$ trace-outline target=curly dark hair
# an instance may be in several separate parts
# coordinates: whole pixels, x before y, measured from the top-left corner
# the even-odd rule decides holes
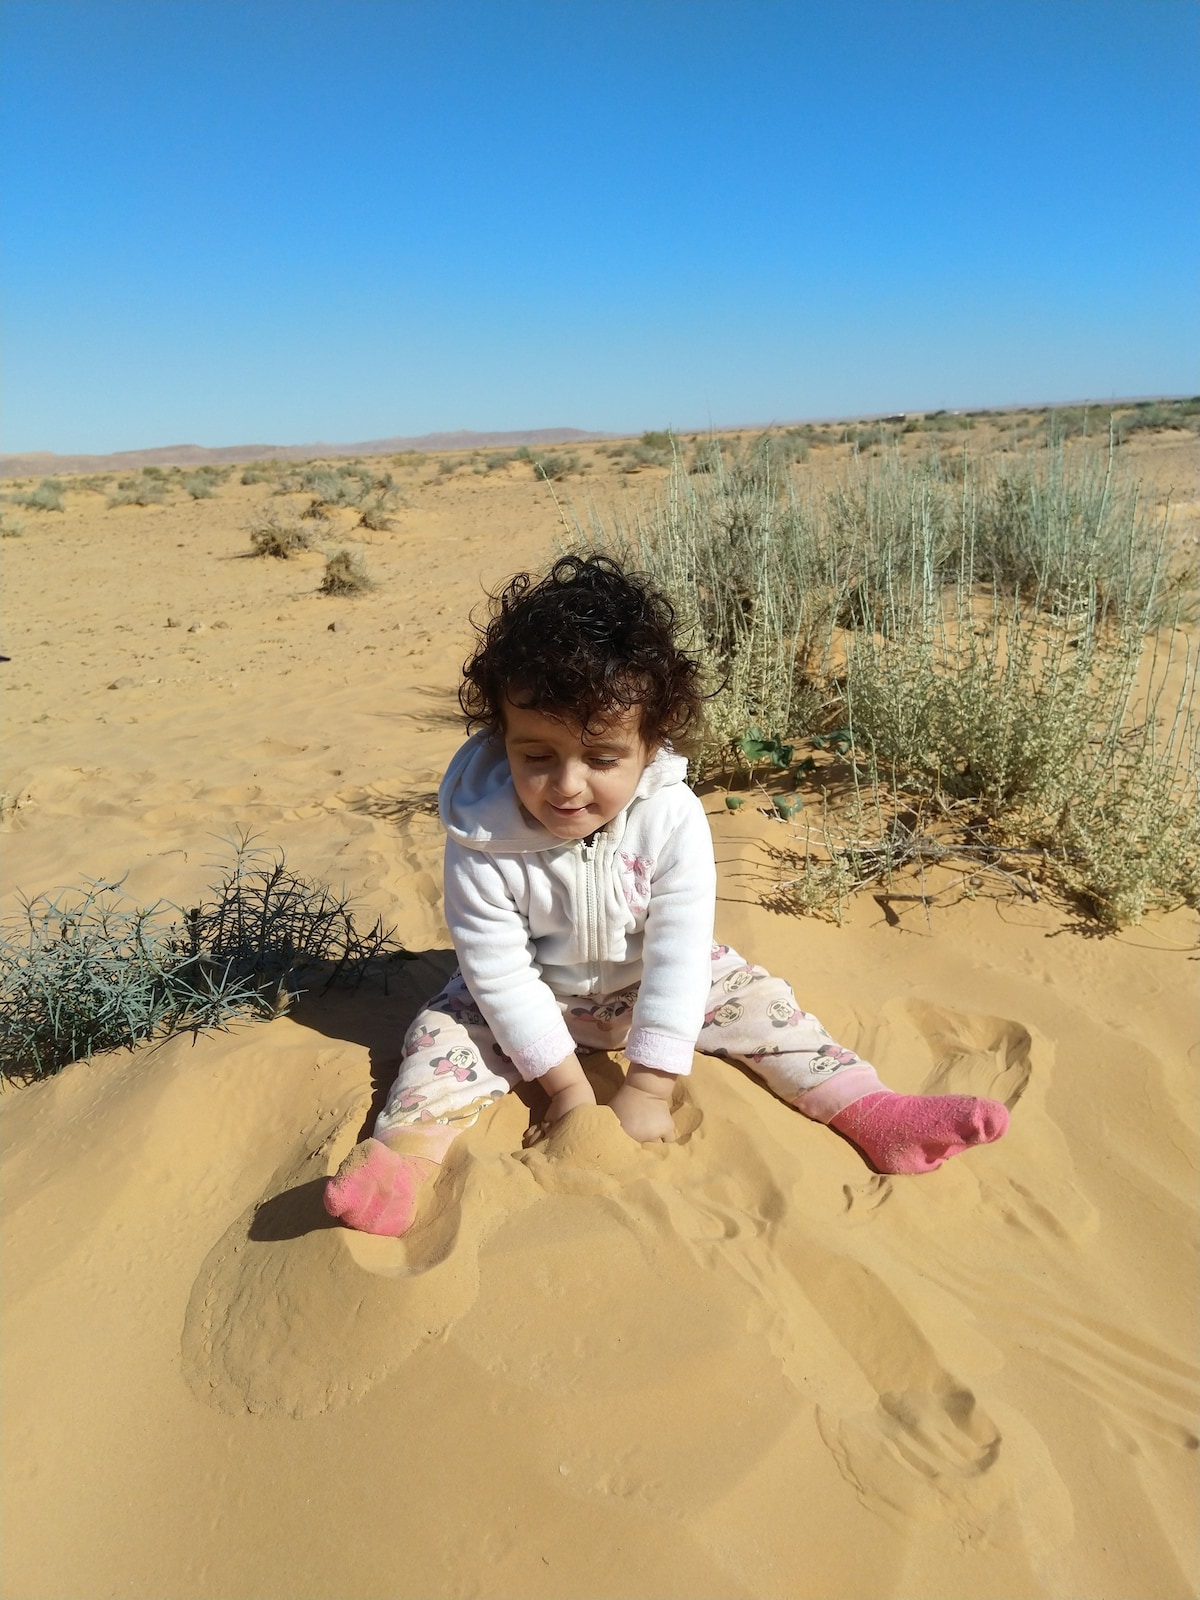
[[[635,708],[640,712],[640,736],[652,746],[685,734],[703,703],[699,663],[676,643],[676,615],[673,606],[644,575],[625,572],[616,561],[602,555],[562,556],[540,580],[528,573],[517,574],[493,600],[487,626],[476,625],[479,636],[474,654],[464,665],[459,700],[471,728],[502,732],[505,697],[521,708],[546,712],[593,735],[616,713]]]

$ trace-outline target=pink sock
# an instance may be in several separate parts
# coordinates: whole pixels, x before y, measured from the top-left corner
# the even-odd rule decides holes
[[[832,1117],[828,1124],[853,1142],[879,1172],[892,1174],[930,1172],[950,1157],[970,1147],[994,1142],[1006,1132],[1010,1116],[1004,1104],[990,1099],[956,1095],[902,1095],[885,1090],[863,1096]]]
[[[326,1185],[323,1199],[328,1213],[355,1230],[398,1238],[411,1227],[415,1213],[419,1188],[437,1169],[437,1164],[422,1158],[398,1154],[376,1139],[368,1138],[353,1149]]]

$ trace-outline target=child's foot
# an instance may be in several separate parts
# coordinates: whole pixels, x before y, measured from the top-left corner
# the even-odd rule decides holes
[[[376,1139],[368,1138],[355,1146],[326,1185],[323,1199],[328,1213],[353,1229],[384,1236],[399,1237],[409,1230],[414,1219],[419,1188],[438,1171],[438,1164],[421,1157],[398,1154]]]
[[[882,1091],[865,1095],[834,1116],[829,1125],[853,1142],[880,1173],[909,1174],[931,1171],[965,1149],[995,1141],[1008,1129],[1008,1109],[998,1101],[970,1096],[946,1095],[918,1096]]]

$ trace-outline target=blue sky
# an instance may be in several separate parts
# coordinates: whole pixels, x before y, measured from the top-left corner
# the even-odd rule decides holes
[[[0,13],[4,354],[3,450],[105,451],[177,443],[348,441],[453,428],[500,429],[563,425],[620,431],[1060,399],[1195,392],[1199,356],[1200,8],[1191,0],[4,0]]]

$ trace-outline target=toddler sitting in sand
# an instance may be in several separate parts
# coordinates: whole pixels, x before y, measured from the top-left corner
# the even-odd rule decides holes
[[[833,1041],[816,1018],[799,1008],[788,984],[713,940],[716,869],[707,818],[669,741],[687,729],[702,704],[697,663],[676,644],[674,611],[664,597],[605,557],[559,559],[540,583],[520,574],[500,595],[465,673],[459,700],[475,733],[455,756],[440,787],[439,808],[447,832],[444,900],[460,969],[420,1013],[406,1035],[403,1064],[370,1138],[357,1145],[326,1185],[325,1208],[351,1228],[398,1237],[413,1221],[419,1187],[433,1177],[454,1139],[521,1079],[539,1081],[550,1101],[530,1139],[595,1096],[575,1052],[623,1048],[631,1065],[609,1105],[630,1137],[641,1142],[674,1140],[670,1103],[676,1078],[691,1071],[693,1050],[738,1061],[791,1106],[849,1138],[880,1173],[925,1173],[960,1151],[1001,1137],[1009,1119],[1002,1103],[969,1096],[908,1096],[888,1091],[869,1064]]]

